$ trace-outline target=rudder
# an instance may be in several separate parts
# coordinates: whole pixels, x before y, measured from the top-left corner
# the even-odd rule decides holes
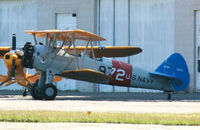
[[[188,87],[189,81],[189,73],[187,65],[184,59],[181,54],[177,53],[174,53],[158,67],[155,71],[150,73],[151,74],[159,76],[166,78],[169,78],[171,81],[172,86],[173,86],[175,91],[183,91]]]

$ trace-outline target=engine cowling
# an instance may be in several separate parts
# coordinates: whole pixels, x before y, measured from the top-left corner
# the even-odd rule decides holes
[[[34,46],[29,42],[27,42],[24,47],[23,49],[24,53],[23,57],[22,58],[22,63],[23,67],[28,68],[33,68],[32,65],[33,65],[34,57],[33,58],[34,50]]]

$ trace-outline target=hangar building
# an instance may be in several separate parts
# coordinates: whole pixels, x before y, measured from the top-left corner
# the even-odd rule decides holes
[[[146,69],[146,70],[153,71],[171,54],[175,52],[181,53],[185,58],[189,68],[190,76],[190,84],[187,92],[200,92],[200,69],[198,69],[198,60],[200,61],[200,0],[61,0],[57,1],[53,0],[0,0],[0,46],[11,46],[11,36],[15,33],[17,37],[17,46],[23,46],[26,41],[33,41],[31,36],[24,33],[24,30],[28,30],[32,29],[36,30],[49,29],[74,29],[76,28],[86,30],[97,34],[107,39],[105,42],[97,43],[101,46],[120,46],[124,45],[141,47],[144,51],[140,54],[126,58],[117,58],[115,59],[127,62],[135,66],[139,66]],[[139,89],[105,85],[98,85],[85,82],[71,80],[67,79],[57,84],[59,89],[68,90],[77,90],[85,92],[152,92],[152,90]],[[1,61],[1,74],[6,74],[7,71],[4,66],[3,61]],[[13,85],[6,89],[21,89],[21,86]]]

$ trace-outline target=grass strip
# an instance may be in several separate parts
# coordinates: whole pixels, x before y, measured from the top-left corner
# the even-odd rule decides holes
[[[172,114],[146,113],[142,113],[144,114],[138,113],[115,113],[101,112],[103,113],[96,112],[92,112],[89,116],[87,112],[70,112],[50,111],[0,111],[0,121],[3,122],[38,122],[42,123],[61,122],[69,122],[90,123],[115,123],[136,124],[149,124],[170,125],[186,125],[195,126],[200,125],[200,113],[186,114]]]

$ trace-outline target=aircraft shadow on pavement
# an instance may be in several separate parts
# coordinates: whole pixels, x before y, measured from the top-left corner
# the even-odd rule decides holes
[[[144,101],[148,102],[150,101],[154,101],[152,102],[159,101],[168,101],[170,100],[167,100],[167,94],[159,93],[89,93],[71,92],[58,92],[58,95],[55,100],[78,100],[93,101],[91,100],[98,101],[139,101],[137,102]],[[200,95],[199,93],[195,93],[193,94],[174,94],[173,93],[172,98],[170,101],[191,101],[200,102]]]
[[[145,102],[151,102],[170,101],[181,101],[186,102],[184,101],[191,102],[200,102],[200,93],[186,94],[172,94],[172,98],[171,100],[167,100],[167,94],[159,93],[127,93],[123,92],[107,93],[90,93],[74,92],[58,91],[58,94],[55,100],[60,100],[60,101],[64,100],[85,101],[126,101]],[[29,100],[34,100],[31,98],[23,98],[22,96],[22,92],[24,91],[7,91],[1,90],[0,93],[0,99],[7,98],[11,100]],[[18,98],[16,99],[15,98],[15,96],[18,96]],[[30,96],[30,93],[27,95]]]

